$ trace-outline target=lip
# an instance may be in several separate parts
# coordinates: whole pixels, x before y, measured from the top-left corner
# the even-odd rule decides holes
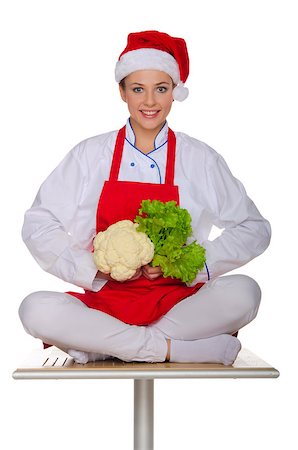
[[[141,113],[143,117],[150,120],[151,119],[153,119],[157,117],[160,111],[161,110],[140,110]]]

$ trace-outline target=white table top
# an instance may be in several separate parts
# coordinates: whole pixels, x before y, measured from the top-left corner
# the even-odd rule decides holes
[[[55,347],[50,347],[47,349],[35,350],[20,366],[13,374],[13,379],[106,379],[110,378],[117,379],[147,379],[170,378],[277,378],[279,374],[278,370],[273,367],[248,350],[242,348],[236,360],[232,366],[225,366],[221,364],[177,363],[165,362],[161,363],[125,362],[115,358],[102,361],[91,362],[83,365],[77,363],[66,353]]]

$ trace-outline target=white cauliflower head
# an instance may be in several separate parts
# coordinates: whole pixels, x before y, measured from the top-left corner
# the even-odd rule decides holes
[[[103,232],[99,232],[96,236],[93,243],[94,249],[94,261],[98,269],[103,273],[108,274],[117,281],[124,281],[130,279],[135,273],[138,268],[152,261],[154,253],[154,245],[146,234],[136,230],[138,225],[129,220],[121,220],[110,226]]]

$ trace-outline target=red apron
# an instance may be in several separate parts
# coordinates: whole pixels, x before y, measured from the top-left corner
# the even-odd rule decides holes
[[[137,280],[121,282],[109,280],[99,292],[86,291],[83,293],[67,292],[84,302],[89,307],[102,311],[117,318],[126,323],[136,325],[146,325],[158,319],[165,314],[176,304],[185,298],[197,292],[204,283],[199,283],[193,287],[188,287],[178,279],[160,277],[155,280],[149,280],[142,276]],[[174,176],[176,137],[172,130],[168,129],[168,145],[165,184],[159,184],[123,181],[117,181],[121,162],[126,130],[124,126],[118,133],[115,146],[109,180],[105,182],[98,204],[96,222],[96,232],[104,231],[112,224],[118,221],[126,219],[133,221],[138,212],[142,200],[147,199],[165,201],[174,200],[179,204],[178,186],[174,186]]]

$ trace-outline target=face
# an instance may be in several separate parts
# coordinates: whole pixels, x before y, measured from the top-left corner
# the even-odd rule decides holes
[[[125,90],[120,85],[120,93],[123,100],[127,103],[130,114],[131,123],[135,131],[159,131],[163,125],[171,109],[173,99],[172,92],[174,87],[171,77],[164,72],[155,70],[144,70],[134,72],[125,78]]]

